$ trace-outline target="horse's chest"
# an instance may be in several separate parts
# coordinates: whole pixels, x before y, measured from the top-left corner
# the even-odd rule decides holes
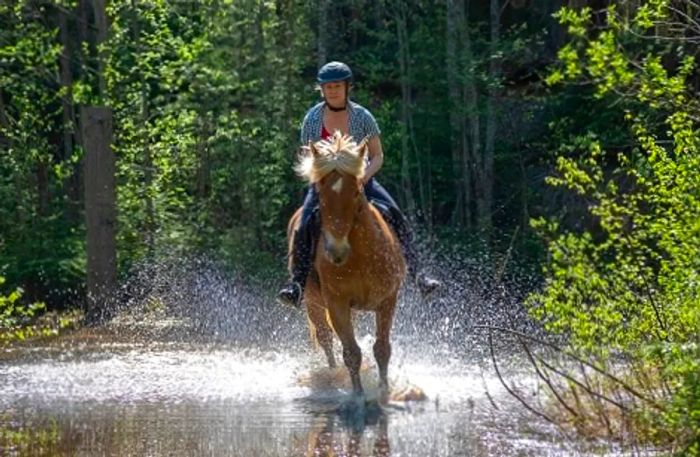
[[[380,262],[376,262],[370,265],[366,263],[363,267],[337,268],[329,272],[320,280],[336,295],[344,297],[354,309],[367,310],[374,309],[388,297],[395,293],[400,284],[400,269],[396,266]]]

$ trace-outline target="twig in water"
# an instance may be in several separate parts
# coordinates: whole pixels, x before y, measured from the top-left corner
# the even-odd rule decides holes
[[[628,392],[647,403],[659,411],[664,411],[664,408],[652,399],[647,397],[614,375],[590,362],[586,361],[572,353],[565,350],[552,343],[543,340],[523,333],[516,330],[493,326],[485,325],[476,325],[474,328],[488,329],[489,331],[496,330],[514,335],[518,335],[537,343],[549,347],[581,364],[590,368],[615,382]]]
[[[559,403],[574,417],[578,417],[579,415],[561,396],[557,390],[552,383],[550,378],[541,371],[537,362],[534,358],[529,348],[525,342],[522,337],[518,336],[518,340],[523,348],[527,356],[535,370],[536,374],[544,381],[556,398]]]
[[[539,356],[535,356],[539,362],[549,370],[563,377],[583,390],[590,395],[598,397],[617,407],[623,411],[629,411],[629,409],[620,402],[607,397],[604,395],[598,392],[590,390],[587,386],[572,376],[552,366]],[[578,399],[576,403],[580,404],[580,399]],[[578,398],[577,394],[573,395]],[[572,387],[572,391],[575,392],[573,389]]]
[[[492,332],[489,330],[488,338],[490,353],[493,365],[498,378],[501,383],[508,393],[515,398],[527,409],[534,414],[557,426],[557,422],[545,414],[539,411],[534,408],[517,394],[511,387],[507,385],[500,372],[493,347]]]
[[[604,409],[601,404],[597,401],[597,397],[591,396],[591,400],[595,410],[599,418],[603,425],[605,425],[609,438],[613,438],[614,435],[612,430],[612,426],[610,422],[605,413]],[[585,368],[583,364],[579,362],[579,366],[585,382],[586,386],[589,388],[588,391],[592,391],[594,390],[591,386],[590,380]]]

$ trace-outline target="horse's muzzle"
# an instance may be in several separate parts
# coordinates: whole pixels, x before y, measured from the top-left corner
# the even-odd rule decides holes
[[[350,246],[346,236],[341,239],[338,239],[327,233],[324,233],[324,251],[327,259],[336,266],[340,266],[346,262],[350,252]]]

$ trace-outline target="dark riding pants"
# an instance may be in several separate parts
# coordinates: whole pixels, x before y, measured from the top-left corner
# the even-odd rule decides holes
[[[298,227],[295,233],[293,250],[292,273],[293,280],[304,287],[308,275],[312,267],[315,246],[320,234],[320,221],[318,192],[314,186],[309,186],[304,201],[301,219]],[[402,246],[407,263],[409,275],[414,278],[417,271],[417,257],[413,240],[413,235],[406,219],[393,199],[383,186],[379,184],[375,178],[371,178],[364,188],[365,194],[369,201],[380,211],[397,235]]]

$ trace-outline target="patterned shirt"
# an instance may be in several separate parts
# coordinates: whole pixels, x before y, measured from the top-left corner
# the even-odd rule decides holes
[[[349,114],[348,125],[348,133],[353,137],[354,141],[359,142],[366,137],[376,136],[380,134],[380,130],[374,117],[369,110],[358,104],[348,100],[348,108]],[[321,132],[323,124],[323,109],[326,102],[320,102],[309,110],[305,116],[301,125],[301,131],[300,140],[302,145],[306,145],[309,141],[316,142],[321,139]]]

